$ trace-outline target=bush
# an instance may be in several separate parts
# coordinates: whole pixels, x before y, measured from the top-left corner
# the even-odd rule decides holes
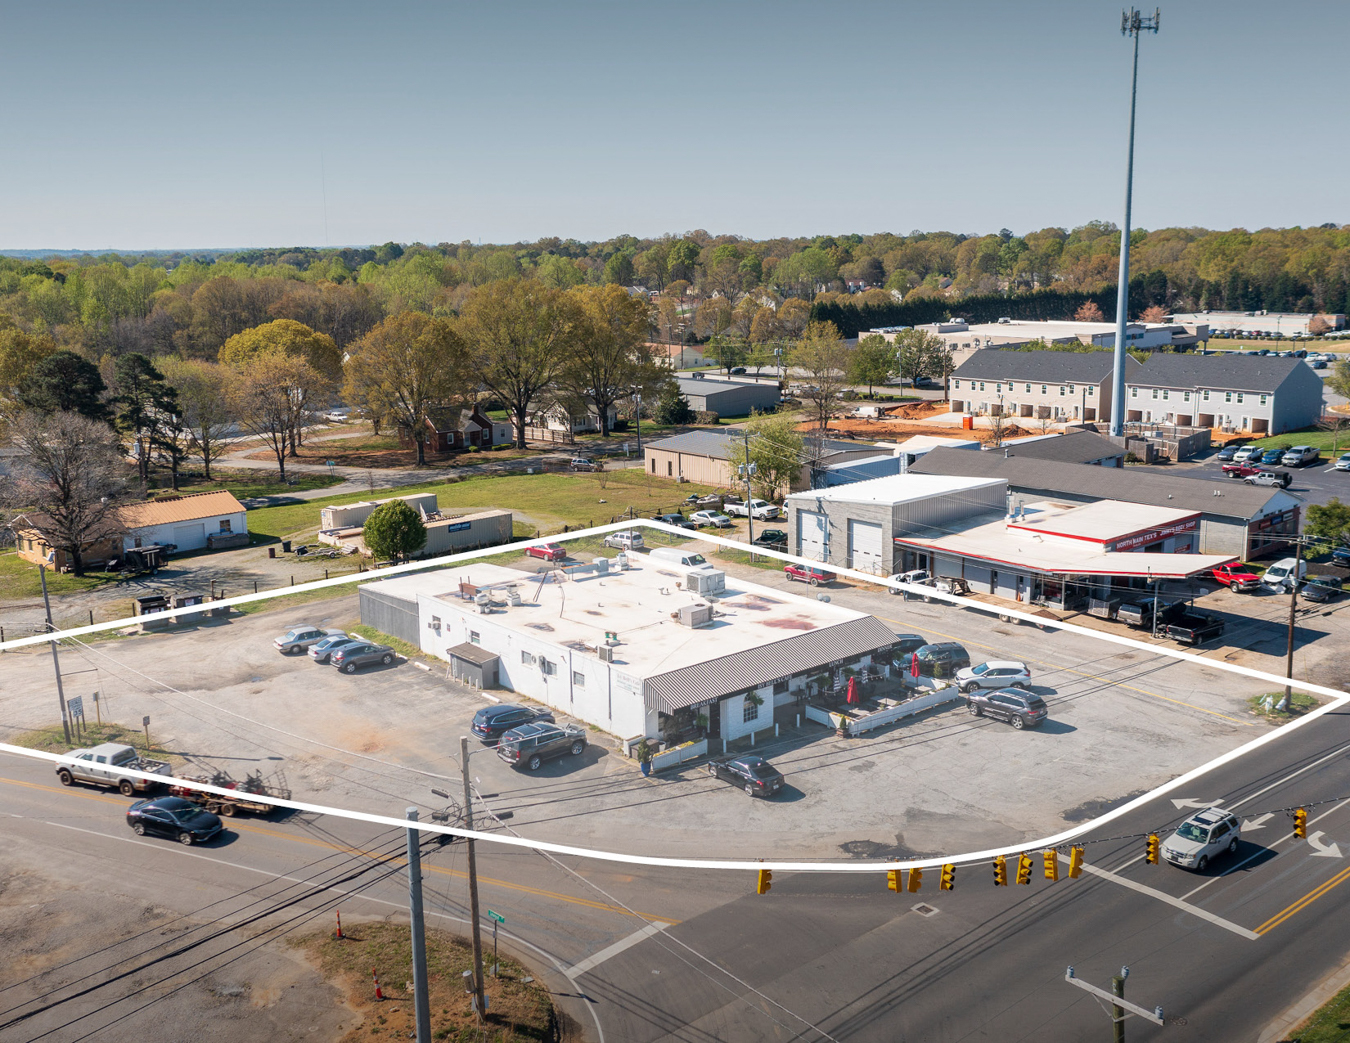
[[[480,446],[472,445],[468,447],[468,452],[472,453],[476,453],[480,451]]]
[[[693,418],[693,412],[687,399],[679,393],[677,386],[672,382],[662,394],[653,412],[655,421],[665,424],[688,424]]]
[[[626,431],[628,429],[629,423],[627,419],[621,417],[615,420],[611,426],[611,431],[616,432]]]
[[[694,422],[698,424],[715,425],[719,423],[720,417],[718,413],[713,411],[699,411],[694,414]]]

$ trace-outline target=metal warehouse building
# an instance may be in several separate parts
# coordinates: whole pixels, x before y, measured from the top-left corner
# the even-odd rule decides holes
[[[878,575],[893,574],[894,542],[897,536],[944,531],[954,523],[976,513],[1004,511],[1007,503],[1007,481],[1002,478],[967,478],[909,473],[794,494],[787,498],[790,546],[802,557]],[[951,448],[942,452],[978,458],[986,454]]]
[[[755,411],[768,411],[776,408],[782,399],[777,383],[765,383],[711,379],[696,371],[692,375],[675,377],[681,394],[686,398],[693,410],[715,412],[722,416],[746,416]]]

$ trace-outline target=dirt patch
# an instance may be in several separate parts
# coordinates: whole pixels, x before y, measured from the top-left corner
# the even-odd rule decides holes
[[[360,1024],[342,1037],[342,1043],[371,1043],[396,1037],[406,1039],[415,1028],[409,927],[397,923],[371,922],[344,926],[345,940],[338,941],[329,933],[310,935],[293,942],[322,974],[344,992],[346,1005],[363,1017]],[[485,978],[489,1001],[485,1032],[481,1029],[463,985],[463,973],[472,967],[472,951],[467,941],[439,931],[429,930],[426,938],[429,1003],[432,1037],[439,1040],[490,1040],[496,1043],[522,1043],[560,1038],[560,1030],[549,994],[520,964],[501,956],[498,976]],[[374,977],[378,977],[384,1000],[376,1000]],[[485,974],[491,959],[490,950],[484,953]]]
[[[916,435],[927,435],[942,438],[974,439],[986,443],[993,441],[993,432],[986,428],[964,429],[951,425],[924,424],[921,420],[905,420],[897,419],[871,420],[856,418],[840,418],[829,421],[827,431],[834,436],[861,438],[871,441],[902,441]],[[1020,427],[1014,423],[1010,422],[1005,425],[1002,436],[1005,440],[1037,433]],[[799,425],[799,430],[805,432],[815,430],[814,424]]]
[[[1079,805],[1063,812],[1064,821],[1073,823],[1089,821],[1118,807],[1143,794],[1146,790],[1138,790],[1120,797],[1107,800],[1099,799],[1086,801]]]

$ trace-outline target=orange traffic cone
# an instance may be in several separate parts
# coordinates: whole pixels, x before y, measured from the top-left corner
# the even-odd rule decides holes
[[[340,916],[340,910],[335,910],[336,914],[336,925],[335,940],[344,940],[344,936],[342,930]]]
[[[375,969],[372,969],[372,975],[375,987],[375,997],[377,1001],[382,1001],[384,998],[380,984]]]

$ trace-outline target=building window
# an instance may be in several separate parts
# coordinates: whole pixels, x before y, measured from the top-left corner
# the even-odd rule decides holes
[[[1026,384],[1025,389],[1026,393],[1030,394],[1032,392],[1032,388],[1031,384]]]
[[[1183,392],[1183,400],[1186,404],[1190,402],[1190,392]]]
[[[1243,403],[1244,394],[1240,392],[1237,395],[1237,401],[1239,404]]]
[[[583,673],[579,671],[572,671],[572,680],[574,685],[578,687],[585,687],[585,677]]]
[[[747,695],[743,702],[743,723],[749,723],[758,719],[760,706]]]
[[[221,519],[219,530],[221,532],[228,533],[232,532],[232,523],[230,519]]]
[[[521,660],[522,664],[532,666],[536,664],[536,657],[532,654],[526,651],[521,651]]]
[[[1259,398],[1260,405],[1265,406],[1267,403],[1267,395],[1263,394]]]
[[[667,461],[667,477],[673,476],[673,461]]]
[[[1135,387],[1130,387],[1131,398],[1137,398],[1137,393],[1138,389]]]
[[[1059,393],[1062,398],[1066,393],[1066,389],[1064,385],[1060,385],[1059,388]]]
[[[654,475],[656,473],[657,465],[657,461],[653,458],[651,461],[651,471]]]
[[[1151,392],[1151,398],[1156,401],[1159,397],[1159,390],[1155,387]]]
[[[1225,403],[1232,403],[1232,397],[1233,393],[1230,391],[1225,392]]]
[[[1204,401],[1209,401],[1210,397],[1210,391],[1207,389],[1203,391],[1203,397],[1202,395]]]
[[[952,384],[953,389],[959,390],[960,386],[960,382],[959,379],[953,379]]]
[[[1169,397],[1169,390],[1164,388],[1162,395],[1163,401],[1168,401]]]
[[[479,632],[470,630],[469,635],[469,643],[476,645],[481,645],[481,636]],[[439,624],[439,620],[435,621]]]
[[[996,386],[996,393],[1000,393],[1002,392],[1001,383],[997,383]]]
[[[985,382],[981,381],[979,384],[979,390],[984,392],[985,388]]]
[[[1041,394],[1046,396],[1047,392],[1047,385],[1041,385]]]
[[[1086,389],[1086,393],[1088,397],[1095,397],[1096,388],[1089,385]]]
[[[789,690],[789,679],[783,679],[773,682],[773,695],[786,694]]]
[[[556,664],[544,658],[540,657],[538,661],[541,671],[544,675],[549,676],[556,675],[557,671]]]
[[[1067,386],[1069,394],[1075,394],[1075,385],[1071,384]]]

